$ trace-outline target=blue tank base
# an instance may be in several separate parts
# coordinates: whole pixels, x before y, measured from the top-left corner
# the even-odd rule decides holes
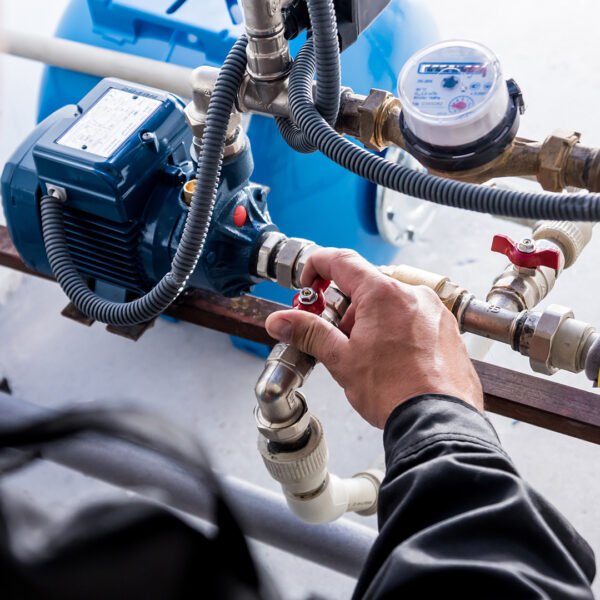
[[[240,350],[257,356],[262,359],[266,359],[271,351],[271,346],[247,340],[237,336],[230,336],[230,341],[234,347]]]
[[[168,315],[164,314],[160,316],[160,319],[170,323],[174,323],[175,324],[180,322],[180,320],[175,317]]]

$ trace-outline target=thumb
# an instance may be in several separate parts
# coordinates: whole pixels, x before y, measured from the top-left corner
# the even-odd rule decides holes
[[[289,343],[304,352],[314,357],[328,368],[333,367],[345,350],[348,339],[340,330],[320,317],[310,313],[296,310],[274,312],[266,319],[266,328],[269,335],[282,342]]]

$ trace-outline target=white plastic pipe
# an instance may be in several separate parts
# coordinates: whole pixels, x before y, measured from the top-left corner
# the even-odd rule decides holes
[[[192,69],[155,60],[140,57],[116,51],[99,48],[87,44],[61,39],[8,30],[0,30],[0,52],[11,55],[41,62],[50,65],[99,77],[114,77],[168,91],[184,98],[190,98],[192,94],[190,79]]]
[[[309,523],[325,523],[335,521],[348,512],[355,512],[366,516],[376,513],[379,489],[385,474],[377,469],[369,469],[358,473],[351,478],[341,478],[328,471],[329,453],[321,423],[311,415],[310,426],[311,435],[307,443],[299,450],[287,452],[274,452],[267,439],[260,433],[258,441],[258,448],[267,469],[273,478],[280,483],[290,509],[302,520]]]
[[[281,485],[290,509],[301,519],[306,522],[315,524],[332,522],[343,516],[348,512],[356,512],[369,511],[368,514],[373,514],[372,508],[377,504],[379,489],[379,483],[383,478],[383,473],[370,472],[358,474],[351,478],[344,479],[332,474],[328,474],[325,485],[318,494],[303,498],[296,493],[290,493],[289,487],[283,484]]]

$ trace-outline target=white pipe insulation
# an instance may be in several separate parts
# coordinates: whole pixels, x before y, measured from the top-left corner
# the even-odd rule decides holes
[[[192,94],[190,80],[192,69],[159,61],[101,48],[90,45],[54,37],[49,37],[8,30],[0,30],[0,52],[62,68],[99,77],[113,77],[168,91],[184,98],[190,98]]]

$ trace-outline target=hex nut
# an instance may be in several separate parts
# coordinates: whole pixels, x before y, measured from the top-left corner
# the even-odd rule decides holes
[[[206,122],[206,113],[199,112],[196,108],[194,102],[190,102],[185,108],[184,111],[186,121],[194,136],[200,139],[202,138]]]
[[[299,418],[292,423],[271,423],[264,418],[260,410],[259,406],[256,406],[254,412],[257,428],[261,436],[270,441],[282,444],[288,443],[292,443],[302,438],[309,426],[311,421],[311,416],[307,408],[306,402],[302,394],[296,392],[297,398],[301,400],[303,404],[303,411]]]
[[[306,245],[299,255],[293,269],[293,279],[292,283],[295,288],[301,288],[302,286],[301,279],[302,273],[307,262],[311,255],[321,247],[313,243],[309,243],[311,244]]]
[[[561,192],[565,187],[564,175],[569,156],[573,147],[578,144],[581,138],[581,134],[577,132],[559,129],[546,138],[541,147],[539,157],[539,169],[537,175],[537,179],[544,189],[548,191]]]
[[[199,106],[194,100],[186,105],[184,112],[186,121],[194,136],[200,139],[202,138],[206,124],[208,105],[206,102],[206,108]],[[234,109],[231,114],[227,130],[227,138],[232,137],[237,129],[241,127],[242,123],[242,116],[240,112]],[[211,100],[209,95],[208,100]]]
[[[536,372],[551,375],[559,370],[552,366],[551,361],[553,340],[562,323],[567,319],[574,318],[574,314],[571,309],[558,305],[550,305],[545,309],[537,323],[529,346],[530,367]]]
[[[351,303],[350,299],[333,284],[325,291],[325,299],[328,307],[336,312],[340,319],[344,316]]]
[[[277,279],[269,273],[269,266],[272,253],[283,241],[287,239],[281,232],[268,232],[263,240],[257,254],[256,271],[256,275],[261,278],[274,281]]]
[[[382,151],[388,146],[382,138],[381,130],[387,116],[394,105],[399,104],[399,100],[389,92],[377,89],[372,89],[367,97],[358,108],[359,116],[359,138],[366,147],[378,151]]]
[[[311,243],[307,240],[296,238],[288,238],[280,248],[277,254],[275,264],[275,270],[276,280],[278,284],[285,288],[294,289],[294,268],[299,256],[304,248]]]

